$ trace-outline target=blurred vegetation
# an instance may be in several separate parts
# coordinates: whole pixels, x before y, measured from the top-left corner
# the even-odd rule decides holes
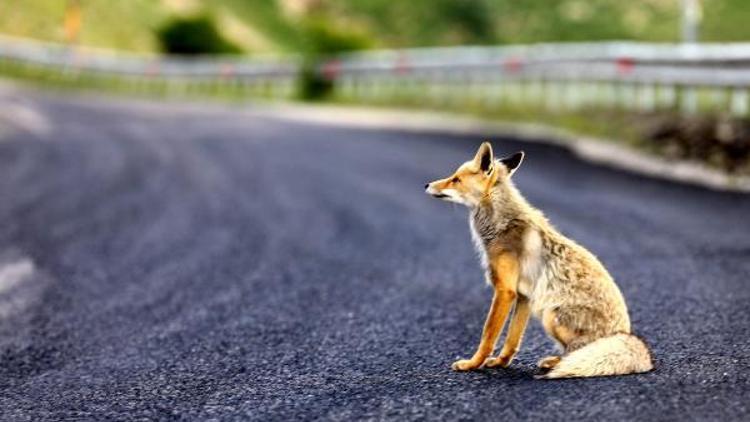
[[[154,6],[154,0],[134,0],[122,1],[100,0],[82,0],[83,14],[83,23],[79,39],[81,44],[99,47],[104,47],[138,51],[158,51],[155,32],[161,22],[169,17],[168,11]],[[0,33],[10,35],[60,42],[64,40],[63,22],[66,6],[66,0],[1,0],[0,5]]]
[[[317,100],[326,98],[333,91],[333,84],[327,75],[318,73],[317,68],[323,58],[335,55],[344,52],[368,48],[371,44],[370,40],[362,34],[353,31],[335,27],[329,24],[323,16],[307,17],[302,23],[301,28],[304,33],[303,55],[304,55],[302,72],[300,77],[298,90],[300,98],[306,100]]]
[[[205,15],[198,15],[190,17],[175,17],[170,20],[157,31],[158,38],[163,52],[173,54],[187,55],[208,54],[233,54],[240,53],[241,49],[227,40],[220,34],[212,17]]]
[[[679,39],[680,2],[676,0],[416,0],[403,1],[383,0],[135,0],[122,1],[102,0],[80,0],[83,13],[83,24],[79,40],[80,44],[137,51],[158,51],[160,47],[159,29],[174,18],[198,15],[214,16],[221,37],[245,51],[258,53],[301,51],[309,49],[310,37],[316,35],[306,22],[311,19],[337,32],[356,33],[357,37],[370,40],[364,46],[377,48],[420,46],[626,39],[652,41],[675,41]],[[0,33],[56,41],[63,41],[62,23],[67,0],[3,0],[0,4]],[[707,41],[750,41],[750,10],[747,0],[703,0],[704,8],[701,38]]]

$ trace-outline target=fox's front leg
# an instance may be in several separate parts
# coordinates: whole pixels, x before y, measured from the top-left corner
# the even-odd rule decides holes
[[[504,345],[501,351],[497,357],[487,359],[484,363],[486,367],[508,367],[518,351],[524,333],[530,316],[530,309],[529,298],[522,296],[518,296],[513,313]]]
[[[516,288],[518,273],[518,262],[514,255],[504,254],[499,256],[490,268],[490,272],[495,289],[492,302],[484,327],[480,343],[472,358],[460,360],[453,363],[452,368],[458,371],[465,371],[479,368],[491,354],[517,295]]]

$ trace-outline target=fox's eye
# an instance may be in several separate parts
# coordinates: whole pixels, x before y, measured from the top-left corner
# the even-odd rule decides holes
[[[460,183],[460,181],[459,177],[455,177],[452,179],[452,183]]]

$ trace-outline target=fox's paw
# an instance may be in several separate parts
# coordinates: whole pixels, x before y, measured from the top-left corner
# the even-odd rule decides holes
[[[537,363],[538,367],[544,370],[549,370],[553,368],[560,362],[561,358],[560,356],[548,356],[543,358]]]
[[[484,363],[484,366],[489,368],[498,367],[507,368],[510,364],[514,357],[513,355],[500,355],[500,356],[488,358]]]
[[[477,363],[476,361],[469,359],[460,359],[462,360],[455,361],[452,365],[452,369],[455,371],[467,371],[476,369],[481,366],[482,362]]]

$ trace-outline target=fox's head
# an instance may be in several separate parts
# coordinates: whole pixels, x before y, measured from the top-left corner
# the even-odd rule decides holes
[[[464,163],[450,176],[428,183],[425,187],[427,193],[437,198],[462,204],[471,207],[476,207],[497,183],[508,183],[511,176],[520,165],[524,157],[524,153],[520,151],[508,157],[495,160],[490,142],[484,142],[480,146],[474,158]]]

